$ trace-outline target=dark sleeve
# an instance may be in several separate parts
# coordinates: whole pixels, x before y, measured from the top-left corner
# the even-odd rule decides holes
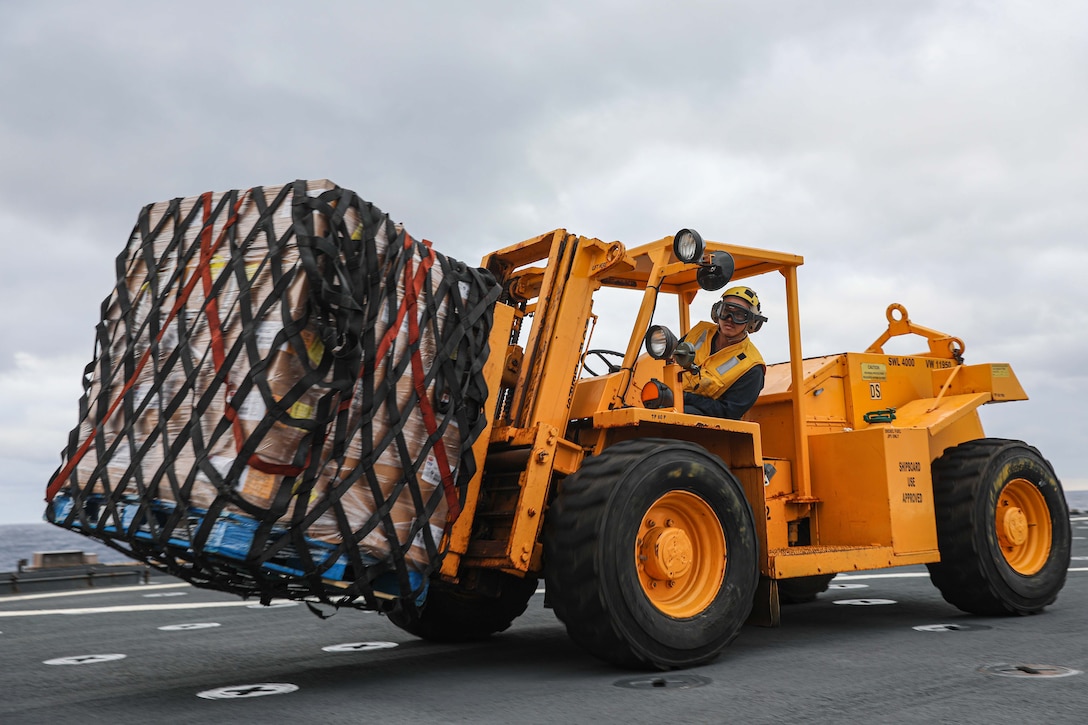
[[[741,377],[716,400],[690,392],[684,392],[684,412],[736,420],[740,419],[755,403],[764,385],[765,376],[763,366],[755,366]]]

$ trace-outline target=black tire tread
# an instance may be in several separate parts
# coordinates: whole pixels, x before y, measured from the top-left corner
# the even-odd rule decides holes
[[[514,620],[524,612],[537,587],[538,580],[533,577],[521,578],[511,575],[503,575],[500,595],[492,597],[465,591],[457,585],[437,580],[431,583],[424,605],[414,614],[404,608],[395,609],[388,614],[391,622],[403,630],[428,641],[447,643],[476,641],[508,629]]]
[[[778,589],[780,603],[785,605],[806,603],[814,601],[820,593],[826,592],[835,574],[815,575],[779,580]]]
[[[617,618],[597,585],[605,576],[593,545],[606,517],[614,482],[655,450],[686,444],[666,439],[635,439],[615,444],[599,455],[586,459],[579,471],[563,480],[545,526],[545,557],[549,597],[556,615],[565,625],[572,640],[598,657],[619,666],[635,669],[668,668],[658,662],[651,661],[633,648],[613,623]],[[684,667],[703,665],[719,656],[716,652],[685,662]],[[753,592],[759,571],[753,568],[751,586]]]
[[[548,570],[568,572],[562,577],[548,577],[549,596],[556,615],[566,626],[569,636],[582,647],[622,666],[635,668],[646,665],[644,660],[635,653],[614,628],[610,611],[607,604],[592,585],[601,575],[594,557],[586,555],[593,549],[585,543],[594,539],[604,515],[610,492],[609,486],[597,485],[596,481],[616,479],[645,453],[645,441],[627,441],[609,447],[607,455],[594,456],[586,460],[579,471],[561,482],[563,495],[557,498],[549,515],[549,522],[562,521],[563,527],[549,526],[545,552]]]
[[[985,473],[990,461],[1010,446],[1022,447],[1050,466],[1034,447],[1020,441],[991,438],[985,438],[966,442],[948,450],[934,462],[932,467],[935,510],[941,562],[927,565],[932,582],[941,592],[944,599],[963,611],[984,616],[1037,613],[1056,599],[1060,585],[1048,596],[1030,606],[1015,606],[1006,599],[985,567],[985,560],[992,553],[982,550],[975,532],[987,522],[979,520],[978,489],[976,483]],[[1068,521],[1068,510],[1057,512],[1057,519]]]

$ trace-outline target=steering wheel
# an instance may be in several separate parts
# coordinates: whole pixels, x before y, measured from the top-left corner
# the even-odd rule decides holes
[[[586,357],[593,355],[597,357],[607,368],[607,373],[614,373],[622,370],[620,365],[609,361],[609,357],[618,358],[621,363],[625,353],[604,349],[592,349],[586,351],[582,357],[583,368],[593,376],[600,375],[586,363]]]

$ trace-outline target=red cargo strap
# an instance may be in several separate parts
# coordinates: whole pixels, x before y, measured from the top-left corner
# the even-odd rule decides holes
[[[409,344],[412,350],[412,370],[413,382],[424,424],[429,437],[433,438],[438,426],[431,403],[427,396],[424,381],[425,374],[418,343],[419,336],[418,316],[415,312],[419,295],[427,279],[428,273],[436,258],[429,241],[423,240],[427,253],[421,260],[418,271],[413,275],[413,259],[410,255],[406,262],[404,273],[405,287],[405,298],[398,310],[394,323],[388,327],[378,347],[375,360],[380,361],[387,352],[407,316],[409,329]],[[460,515],[461,507],[443,441],[439,438],[432,448],[438,466],[447,505],[447,520],[452,522]],[[414,240],[405,232],[404,251],[411,251]]]
[[[209,327],[214,371],[219,375],[225,363],[226,355],[217,298],[211,295],[214,281],[211,272],[211,261],[227,231],[237,220],[236,214],[229,219],[223,231],[213,244],[211,227],[208,223],[211,215],[211,195],[205,194],[201,198],[203,204],[204,220],[200,243],[200,263],[198,267],[206,301],[205,312]],[[245,432],[230,399],[231,391],[228,374],[223,375],[224,415],[231,422],[236,452],[241,454],[246,440]],[[255,453],[249,456],[247,464],[257,470],[268,474],[290,476],[299,475],[309,463],[310,454],[308,450],[306,462],[300,466],[270,463],[263,460]]]
[[[243,194],[235,204],[224,228],[214,242],[211,242],[211,229],[206,223],[210,213],[211,193],[205,193],[200,198],[204,205],[205,227],[202,231],[202,242],[200,262],[196,274],[188,280],[180,292],[165,321],[156,337],[156,342],[160,342],[173,320],[188,300],[198,280],[208,273],[207,266],[210,262],[214,253],[222,243],[228,231],[236,222],[241,209],[250,196],[252,188]],[[90,432],[87,438],[49,484],[47,488],[45,500],[50,503],[72,472],[86,454],[97,434],[99,428],[97,424]],[[150,357],[152,347],[148,346],[138,361],[133,373],[99,423],[104,423],[111,418],[129,390],[135,385],[140,373]],[[211,326],[213,339],[220,334],[218,323],[217,307],[213,298],[208,304],[209,310],[215,313],[215,324]]]

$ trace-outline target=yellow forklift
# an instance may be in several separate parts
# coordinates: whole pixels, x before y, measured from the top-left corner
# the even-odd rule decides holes
[[[780,603],[812,600],[837,573],[925,564],[946,601],[967,612],[985,615],[1036,613],[1054,601],[1066,578],[1071,538],[1067,506],[1055,471],[1036,449],[1020,441],[984,437],[978,406],[1028,398],[1008,363],[966,364],[962,339],[914,324],[900,304],[887,307],[887,331],[863,351],[807,358],[802,354],[797,255],[706,241],[692,229],[636,247],[579,236],[558,229],[495,252],[481,262],[503,288],[495,308],[486,373],[492,415],[473,449],[481,465],[468,487],[464,509],[448,533],[448,549],[423,605],[392,611],[393,622],[422,637],[445,641],[471,639],[504,630],[524,609],[542,577],[548,602],[580,647],[619,666],[668,669],[703,664],[720,654],[746,621],[772,626],[780,622]],[[751,279],[759,288],[785,283],[786,328],[790,361],[769,366],[758,403],[739,421],[684,413],[681,373],[693,365],[691,344],[679,341],[691,328],[696,293]],[[595,294],[604,287],[640,292],[642,297],[624,350],[591,350]],[[889,354],[883,349],[892,337],[919,336],[927,348],[916,354]],[[655,322],[655,311],[675,306],[678,331]]]
[[[863,351],[804,358],[798,296],[799,256],[704,240],[690,228],[634,248],[555,230],[493,252],[475,269],[439,254],[369,203],[327,180],[286,183],[145,205],[117,264],[118,280],[96,329],[96,359],[85,370],[79,420],[46,491],[46,518],[197,585],[267,602],[279,597],[385,612],[397,626],[425,638],[455,642],[506,630],[545,580],[547,601],[579,646],[620,666],[667,669],[696,665],[715,658],[746,623],[779,624],[781,603],[813,599],[841,572],[925,564],[943,596],[959,609],[983,615],[1035,613],[1053,602],[1064,584],[1072,541],[1065,498],[1051,465],[1027,443],[985,437],[977,409],[983,404],[1027,399],[1008,363],[966,363],[963,340],[913,323],[901,305],[887,307],[887,330]],[[739,421],[686,411],[682,378],[703,360],[684,337],[709,310],[696,297],[738,281],[768,292],[784,283],[784,316],[770,322],[788,337],[788,361],[768,366],[759,400]],[[884,350],[894,338],[924,340],[917,355]],[[620,292],[640,302],[618,308],[603,301]]]

